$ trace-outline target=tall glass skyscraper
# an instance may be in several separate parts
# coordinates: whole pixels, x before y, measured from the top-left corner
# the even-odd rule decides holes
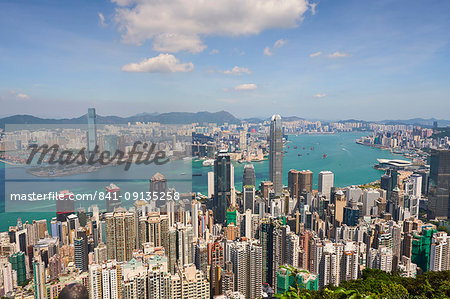
[[[273,115],[271,120],[270,135],[270,141],[269,164],[269,177],[273,184],[274,188],[275,196],[280,196],[282,193],[282,179],[283,157],[283,146],[282,137],[283,139],[282,123],[280,115]]]
[[[88,156],[89,156],[94,152],[95,148],[97,145],[97,130],[96,123],[97,125],[95,108],[88,108],[88,116],[87,114],[88,119],[88,123],[87,142],[87,146]]]
[[[432,150],[430,158],[430,184],[428,208],[428,219],[448,219],[450,216],[450,207],[449,203],[450,197],[450,150]]]
[[[214,169],[214,192],[215,214],[214,216],[217,223],[225,223],[226,219],[226,211],[228,207],[231,200],[232,175],[230,155],[224,151],[220,151],[217,156],[215,160]]]

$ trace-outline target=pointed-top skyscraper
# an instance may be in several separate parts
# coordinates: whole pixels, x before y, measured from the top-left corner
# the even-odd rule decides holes
[[[280,196],[282,193],[282,179],[283,157],[283,144],[282,140],[283,136],[281,116],[279,115],[273,115],[271,120],[270,135],[269,170],[269,179],[273,182],[274,190],[276,196]]]

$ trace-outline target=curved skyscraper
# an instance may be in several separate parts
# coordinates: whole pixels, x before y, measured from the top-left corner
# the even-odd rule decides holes
[[[279,115],[273,115],[271,120],[270,135],[270,141],[269,164],[269,177],[273,184],[274,188],[275,196],[280,196],[282,193],[282,178],[283,156],[283,145],[282,140],[283,136],[281,116]]]

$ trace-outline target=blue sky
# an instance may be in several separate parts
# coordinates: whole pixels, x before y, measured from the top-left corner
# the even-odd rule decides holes
[[[88,107],[96,107],[99,114],[127,116],[143,112],[196,111],[228,111],[239,117],[268,116],[274,113],[318,119],[346,119],[351,118],[373,120],[421,117],[449,118],[450,104],[450,1],[345,1],[267,0],[217,0],[204,2],[197,0],[146,1],[142,0],[87,1],[0,1],[0,117],[15,114],[31,114],[44,117],[75,117],[86,113]]]

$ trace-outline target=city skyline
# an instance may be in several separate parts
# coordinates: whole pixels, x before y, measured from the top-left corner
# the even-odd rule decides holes
[[[196,0],[191,5],[195,12],[189,15],[180,11],[188,2],[180,0],[169,4],[154,6],[143,1],[71,2],[55,4],[38,1],[25,3],[7,2],[1,3],[0,26],[9,29],[0,31],[1,46],[0,102],[3,108],[0,117],[16,114],[32,114],[43,117],[70,117],[94,106],[105,115],[132,115],[143,112],[196,111],[214,111],[227,110],[241,118],[272,115],[272,106],[277,106],[277,113],[317,119],[371,119],[446,118],[450,103],[447,99],[448,92],[448,33],[450,26],[447,17],[450,7],[448,3],[412,3],[404,1],[379,1],[370,4],[351,1],[336,3],[331,1],[309,2],[304,0],[290,1],[278,9],[269,9],[252,0],[240,2],[237,16],[232,15],[230,4],[221,3],[213,18],[208,17],[215,9],[210,5],[200,6]],[[147,22],[158,9],[167,13],[167,18],[156,22]],[[383,108],[383,118],[372,112]],[[66,109],[47,109],[55,104]]]

